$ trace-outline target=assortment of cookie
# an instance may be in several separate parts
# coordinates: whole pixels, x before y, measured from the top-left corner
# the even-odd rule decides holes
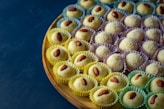
[[[164,47],[163,49],[164,41],[164,3],[159,0],[124,0],[120,1],[116,0],[78,0],[76,4],[68,5],[63,11],[62,18],[58,20],[55,28],[50,29],[47,33],[46,37],[50,46],[46,51],[46,58],[52,66],[52,72],[55,78],[59,83],[66,84],[77,95],[82,97],[85,96],[89,96],[90,101],[101,109],[110,108],[114,109],[117,108],[137,109],[146,107],[148,109],[162,109],[164,105],[163,103],[164,97]]]

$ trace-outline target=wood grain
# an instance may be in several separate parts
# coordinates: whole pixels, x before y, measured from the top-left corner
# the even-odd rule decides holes
[[[45,72],[48,78],[55,89],[66,99],[76,107],[80,109],[97,109],[97,107],[92,103],[91,102],[88,97],[80,97],[76,95],[69,89],[68,85],[66,85],[58,83],[52,73],[52,67],[48,61],[47,61],[46,57],[45,53],[46,55],[46,49],[50,46],[46,37],[46,33],[45,35],[42,46],[42,60],[43,66],[45,70]],[[50,26],[47,31],[51,29],[56,27],[56,24],[59,19],[62,18],[62,15],[61,15],[57,17]]]

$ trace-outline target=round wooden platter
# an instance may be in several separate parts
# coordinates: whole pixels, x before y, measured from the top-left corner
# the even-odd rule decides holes
[[[46,49],[51,45],[48,42],[47,38],[46,37],[46,33],[45,35],[42,46],[42,60],[45,71],[47,76],[51,83],[58,92],[66,99],[75,106],[80,109],[97,109],[96,105],[95,105],[92,103],[91,102],[89,99],[89,97],[81,97],[74,94],[71,90],[72,89],[69,89],[68,85],[65,85],[57,82],[54,75],[52,73],[52,65],[49,65],[51,64],[47,61],[46,56]],[[51,29],[56,27],[56,24],[59,19],[62,18],[62,15],[59,15],[53,22],[50,26],[47,31]]]

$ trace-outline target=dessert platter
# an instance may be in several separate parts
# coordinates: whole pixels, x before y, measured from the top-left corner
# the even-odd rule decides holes
[[[52,22],[47,31],[44,38],[42,48],[42,59],[44,68],[48,78],[56,90],[71,103],[78,108],[85,109],[140,109],[163,109],[164,105],[163,100],[164,102],[164,5],[163,1],[157,0],[81,0],[77,0],[77,4],[71,4],[65,7],[60,15]]]

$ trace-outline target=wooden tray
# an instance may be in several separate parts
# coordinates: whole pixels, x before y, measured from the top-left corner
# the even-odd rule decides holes
[[[47,76],[51,83],[58,92],[66,99],[75,106],[80,109],[97,109],[96,105],[95,105],[92,103],[91,102],[89,99],[89,97],[81,97],[77,96],[69,89],[68,85],[61,84],[57,82],[55,78],[52,74],[52,67],[48,61],[47,62],[46,55],[46,49],[50,46],[46,37],[46,35],[45,35],[42,46],[42,60],[45,71]],[[47,31],[51,29],[52,28],[56,27],[56,24],[59,19],[62,18],[62,15],[61,15],[57,17],[50,26]]]

